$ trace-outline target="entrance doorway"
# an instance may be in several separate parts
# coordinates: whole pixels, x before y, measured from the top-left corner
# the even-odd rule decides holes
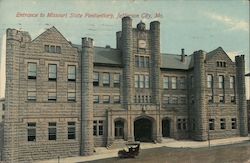
[[[162,136],[165,137],[170,137],[170,120],[166,118],[162,120]]]
[[[152,139],[152,121],[146,118],[141,118],[137,120],[134,123],[134,136],[136,141],[146,142],[150,142],[154,141]]]
[[[124,122],[121,120],[117,120],[119,121],[115,121],[115,139],[123,139],[124,137]]]

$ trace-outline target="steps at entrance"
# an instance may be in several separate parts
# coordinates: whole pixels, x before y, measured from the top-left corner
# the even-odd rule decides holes
[[[126,141],[122,139],[118,139],[114,140],[114,141],[111,145],[107,146],[107,149],[114,149],[121,148],[125,148],[126,146],[127,141]]]

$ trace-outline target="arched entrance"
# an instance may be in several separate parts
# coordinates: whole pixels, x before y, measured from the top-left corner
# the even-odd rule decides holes
[[[115,121],[115,139],[123,139],[124,137],[124,121],[120,120],[116,120],[118,121]]]
[[[153,141],[152,136],[152,121],[150,119],[146,118],[141,118],[134,121],[134,133],[135,141],[148,142],[149,142]]]
[[[166,118],[162,120],[162,136],[165,137],[170,137],[170,120],[167,118]]]

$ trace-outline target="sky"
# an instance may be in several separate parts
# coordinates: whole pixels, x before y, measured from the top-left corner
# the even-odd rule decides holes
[[[19,30],[28,31],[33,39],[50,27],[55,26],[70,42],[80,45],[82,37],[93,37],[95,46],[104,46],[109,45],[114,48],[116,47],[116,32],[121,30],[121,17],[125,15],[130,15],[133,21],[134,28],[138,22],[142,21],[146,23],[146,29],[151,21],[158,20],[161,24],[161,52],[166,53],[180,54],[183,47],[186,54],[191,54],[195,51],[201,49],[207,52],[215,49],[220,46],[226,51],[229,56],[233,59],[235,55],[240,55],[244,54],[246,59],[246,72],[249,72],[250,65],[249,60],[249,0],[151,0],[73,0],[0,0],[0,64],[0,99],[4,93],[4,76],[5,66],[3,65],[5,58],[5,33],[7,28],[15,28]],[[247,99],[249,97],[250,85],[249,87],[250,80],[247,80]]]

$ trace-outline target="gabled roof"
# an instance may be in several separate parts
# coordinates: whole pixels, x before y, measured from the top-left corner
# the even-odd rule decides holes
[[[207,52],[206,59],[206,60],[210,60],[211,59],[215,56],[218,55],[222,55],[226,56],[229,61],[233,62],[227,54],[223,49],[222,47],[220,47],[216,48],[217,49],[210,51],[208,54]]]
[[[161,68],[174,69],[188,70],[188,69],[192,67],[191,62],[192,64],[192,55],[186,56],[185,55],[185,60],[183,63],[181,60],[181,55],[175,54],[170,54],[162,53],[161,56]]]

